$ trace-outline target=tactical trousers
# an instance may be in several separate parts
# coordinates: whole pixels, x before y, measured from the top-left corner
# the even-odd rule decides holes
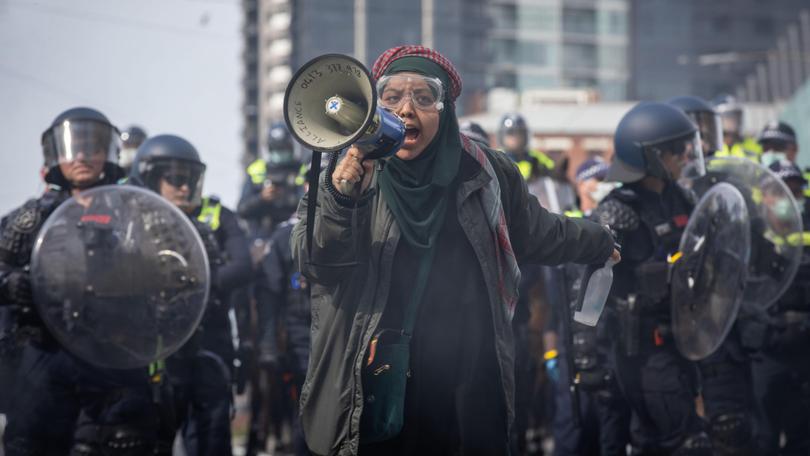
[[[805,345],[799,353],[779,354],[767,352],[754,358],[752,366],[757,414],[757,423],[756,438],[759,454],[768,455],[810,455],[810,356]],[[786,444],[780,449],[780,434],[784,434]]]
[[[618,455],[624,456],[629,442],[630,410],[614,379],[599,390],[589,391],[580,391],[579,400],[581,421],[578,427],[576,423],[569,386],[570,377],[566,363],[559,363],[559,380],[555,385],[555,413],[553,422],[554,456],[599,455],[603,456]]]
[[[6,456],[23,455],[66,455],[70,453],[75,437],[77,441],[85,439],[89,446],[108,444],[119,429],[126,429],[126,433],[142,450],[154,447],[158,425],[156,413],[150,406],[150,393],[145,370],[112,370],[98,369],[81,362],[60,348],[44,349],[29,345],[24,348],[17,376],[17,388],[12,398],[12,405],[4,438]],[[96,423],[89,434],[77,424],[80,412]]]
[[[696,387],[696,377],[695,366],[680,355],[672,342],[657,345],[645,340],[640,346],[639,353],[635,356],[626,356],[620,344],[615,344],[617,379],[626,399],[629,403],[633,413],[631,425],[631,435],[634,447],[642,454],[671,454],[677,450],[688,437],[705,431],[705,425],[698,415],[695,407]]]
[[[737,331],[733,329],[720,347],[711,355],[698,363],[701,377],[700,382],[706,417],[709,422],[709,432],[717,455],[734,455],[759,454],[753,449],[754,415],[752,399],[754,395],[751,376],[750,358],[741,348]]]

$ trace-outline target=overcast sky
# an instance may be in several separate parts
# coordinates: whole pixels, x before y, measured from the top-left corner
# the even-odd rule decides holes
[[[242,14],[239,0],[0,0],[0,183],[0,213],[4,213],[44,190],[37,171],[42,163],[40,136],[58,114],[71,107],[84,105],[100,109],[121,129],[133,123],[143,125],[149,134],[172,133],[185,137],[197,147],[208,166],[205,184],[205,193],[220,195],[227,204],[235,206],[243,177],[239,161],[241,153],[240,82],[242,75],[240,59]]]

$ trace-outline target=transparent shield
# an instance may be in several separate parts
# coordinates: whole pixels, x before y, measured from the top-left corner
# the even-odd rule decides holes
[[[178,349],[191,337],[205,310],[209,284],[208,262],[203,244],[196,230],[187,217],[167,201],[150,191],[130,186],[104,186],[86,191],[62,204],[48,219],[39,233],[32,256],[31,273],[35,305],[44,323],[60,344],[80,358],[94,365],[110,368],[131,368],[140,367],[168,356]]]
[[[718,348],[729,332],[736,318],[742,302],[745,287],[750,255],[750,227],[747,206],[742,194],[732,185],[720,182],[703,196],[694,211],[681,240],[680,257],[673,264],[671,285],[672,329],[678,350],[688,359],[699,360],[708,356]]]
[[[760,165],[739,157],[714,157],[707,162],[705,176],[682,182],[699,196],[706,194],[714,185],[723,182],[733,185],[744,196],[750,219],[751,257],[742,308],[751,310],[767,308],[778,300],[791,284],[801,260],[802,246],[790,241],[792,235],[803,231],[800,211],[788,187],[775,173]]]

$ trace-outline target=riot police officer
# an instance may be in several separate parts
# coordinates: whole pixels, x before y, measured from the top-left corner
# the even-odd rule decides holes
[[[279,319],[284,330],[285,349],[283,356],[278,351],[278,334],[266,326],[262,339],[262,351],[265,367],[269,364],[268,356],[275,355],[277,360],[283,358],[285,367],[292,375],[293,397],[298,397],[305,379],[309,359],[311,318],[310,293],[307,280],[293,264],[290,242],[291,231],[299,220],[294,216],[279,226],[271,238],[267,256],[263,259],[262,266],[265,280],[262,284],[267,287],[267,302],[260,303],[264,312],[272,312],[277,316],[267,322],[275,326]],[[308,455],[297,413],[293,413],[291,418],[293,427],[293,445],[296,455]]]
[[[117,128],[98,110],[77,106],[60,114],[42,136],[45,177],[48,188],[42,197],[32,199],[2,219],[0,239],[0,292],[2,303],[13,308],[12,343],[21,343],[22,351],[12,345],[12,365],[6,365],[0,377],[8,378],[12,375],[17,380],[12,389],[2,392],[10,401],[9,420],[4,437],[5,455],[32,454],[93,454],[97,451],[109,451],[113,454],[133,454],[124,452],[151,452],[154,447],[157,424],[153,413],[146,369],[114,370],[93,367],[65,351],[44,327],[33,308],[28,268],[35,239],[45,221],[61,203],[87,189],[115,182],[124,175],[118,165],[119,135]],[[75,429],[80,412],[98,420],[99,425],[91,429]],[[116,406],[105,407],[112,397],[119,401]],[[103,419],[93,415],[103,412]],[[104,444],[101,449],[94,443]]]
[[[608,325],[602,319],[597,327],[591,327],[572,321],[572,313],[581,285],[581,279],[584,267],[580,265],[567,264],[553,269],[553,277],[546,276],[546,291],[557,294],[549,296],[549,301],[554,303],[544,339],[550,342],[544,355],[546,370],[554,381],[554,414],[553,418],[554,454],[558,456],[588,454],[614,455],[625,454],[629,439],[630,410],[619,389],[611,359],[609,345]],[[579,212],[568,211],[565,215],[581,217],[590,215],[599,202],[617,185],[603,182],[609,167],[608,163],[597,157],[585,161],[577,169],[576,178],[579,201]],[[578,379],[575,401],[571,394],[572,376]],[[564,323],[563,318],[568,318],[568,324]],[[578,402],[579,411],[575,410]]]
[[[239,216],[248,222],[251,237],[266,239],[272,234],[276,226],[288,219],[295,210],[301,195],[296,186],[295,181],[302,165],[296,154],[296,149],[289,131],[283,122],[272,124],[268,134],[266,158],[258,158],[247,167],[247,177],[237,209]]]
[[[797,166],[786,160],[771,163],[770,167],[789,187],[802,213],[804,232],[790,233],[776,241],[803,246],[802,260],[797,273],[790,287],[780,299],[768,309],[768,323],[764,346],[753,358],[752,369],[758,414],[756,438],[760,454],[768,455],[787,454],[807,454],[810,450],[810,373],[810,363],[807,348],[810,344],[810,228],[810,201],[803,197],[803,190],[807,188],[807,183]],[[775,212],[778,217],[780,210],[775,206]],[[784,445],[780,441],[780,435],[784,437]]]
[[[607,319],[613,326],[610,331],[619,385],[633,412],[631,434],[634,447],[641,453],[692,455],[711,454],[711,444],[695,408],[696,382],[694,366],[679,354],[671,337],[667,257],[678,250],[681,235],[693,206],[693,198],[676,182],[688,160],[701,160],[702,152],[697,128],[681,110],[663,103],[641,102],[621,119],[614,138],[615,154],[606,179],[623,183],[622,187],[611,192],[594,211],[594,218],[615,230],[623,247],[623,261],[614,268],[614,280],[609,297]]]
[[[498,144],[517,165],[522,175],[527,181],[540,177],[550,175],[554,167],[554,161],[543,152],[529,148],[529,133],[527,124],[523,116],[519,114],[507,114],[502,118],[498,134]]]
[[[201,196],[206,167],[194,146],[184,139],[173,135],[158,135],[150,138],[141,145],[134,161],[130,178],[133,184],[147,187],[158,193],[181,209],[195,222],[208,251],[211,268],[211,290],[206,312],[195,336],[177,353],[167,360],[167,371],[176,404],[177,425],[181,426],[187,453],[191,455],[225,455],[231,452],[230,424],[231,382],[234,353],[229,316],[230,294],[234,288],[243,285],[251,276],[251,266],[246,240],[233,213],[219,203],[208,198],[205,205]]]
[[[723,140],[724,144],[722,149],[715,154],[717,156],[734,156],[748,159],[755,162],[759,162],[762,149],[755,139],[743,136],[743,123],[744,117],[743,107],[737,102],[736,98],[728,94],[720,94],[712,102],[715,109],[721,117],[722,124]]]

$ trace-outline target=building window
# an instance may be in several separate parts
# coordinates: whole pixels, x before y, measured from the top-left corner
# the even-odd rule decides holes
[[[592,9],[563,9],[563,32],[566,33],[592,34],[596,34],[596,12]]]
[[[540,42],[522,41],[517,45],[517,59],[518,63],[525,64],[540,65],[545,66],[549,65],[548,45]]]
[[[536,31],[551,32],[556,31],[559,27],[559,18],[558,9],[549,7],[529,5],[522,5],[520,9],[518,20],[518,26],[520,29]]]
[[[772,19],[768,18],[758,18],[754,20],[754,33],[758,35],[774,35],[774,25]]]
[[[713,17],[710,22],[711,24],[711,29],[716,33],[727,33],[730,29],[731,21],[728,15],[722,15]]]
[[[513,4],[497,4],[491,6],[489,10],[493,27],[497,29],[513,29],[516,27],[517,19],[517,5]]]
[[[565,44],[563,50],[563,63],[565,67],[576,68],[595,68],[598,64],[596,49],[596,46],[589,44]]]

